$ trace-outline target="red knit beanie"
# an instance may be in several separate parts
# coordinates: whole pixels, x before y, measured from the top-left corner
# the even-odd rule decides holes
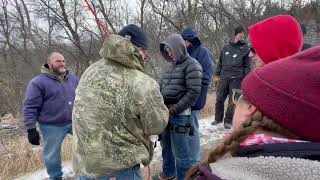
[[[274,62],[252,71],[242,82],[242,87],[244,94],[252,104],[256,106],[258,110],[262,112],[266,116],[272,119],[277,123],[288,129],[294,133],[308,140],[313,141],[320,142],[320,46],[315,47],[278,61]]]
[[[302,47],[303,43],[303,37],[301,29],[299,24],[295,18],[291,16],[287,15],[278,15],[280,16],[275,16],[264,20],[253,25],[249,27],[249,34],[251,43],[257,54],[258,54],[265,64],[267,64],[271,62],[294,54],[300,51]]]

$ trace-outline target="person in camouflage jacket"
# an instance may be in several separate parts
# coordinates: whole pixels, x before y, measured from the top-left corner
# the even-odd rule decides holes
[[[121,30],[118,35],[112,35],[106,39],[100,52],[102,59],[92,65],[85,71],[80,80],[76,93],[73,114],[74,121],[73,122],[74,139],[73,166],[77,174],[79,174],[81,179],[101,177],[107,179],[114,177],[117,179],[141,179],[139,167],[141,162],[144,165],[148,165],[152,159],[153,151],[153,144],[150,139],[150,135],[156,135],[161,133],[167,125],[169,114],[161,95],[159,86],[156,81],[144,73],[144,61],[147,57],[145,51],[148,47],[146,34],[142,29],[135,25],[128,25]]]

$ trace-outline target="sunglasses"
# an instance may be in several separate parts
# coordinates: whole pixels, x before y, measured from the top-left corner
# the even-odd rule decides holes
[[[232,101],[234,104],[238,104],[237,103],[240,98],[241,96],[242,98],[243,91],[239,89],[232,89]]]

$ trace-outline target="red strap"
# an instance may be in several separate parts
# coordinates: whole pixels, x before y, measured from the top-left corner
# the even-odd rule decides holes
[[[88,8],[94,16],[96,20],[97,21],[99,26],[103,31],[105,35],[106,38],[108,38],[110,34],[107,29],[103,24],[99,18],[98,17],[96,13],[93,9],[92,7],[87,0],[85,0],[85,4],[86,3]]]
[[[150,164],[149,166],[148,164],[147,169],[148,167],[147,171],[148,169],[147,176],[146,180],[150,180],[151,174]]]

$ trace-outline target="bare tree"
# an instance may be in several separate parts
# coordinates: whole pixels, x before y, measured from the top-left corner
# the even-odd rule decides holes
[[[21,0],[0,0],[0,113],[7,112],[19,114],[25,88],[29,79],[40,71],[40,66],[44,63],[49,52],[56,51],[63,53],[68,63],[68,67],[75,71],[79,75],[93,62],[99,59],[98,52],[104,39],[103,32],[98,28],[96,20],[80,0],[35,0],[31,1]],[[317,44],[320,38],[320,0],[236,0],[232,1],[222,0],[139,0],[139,4],[132,11],[125,0],[89,0],[97,14],[111,33],[116,33],[125,25],[132,23],[139,24],[147,33],[151,41],[150,51],[151,59],[146,65],[146,72],[156,79],[160,79],[162,70],[166,63],[159,52],[159,43],[172,33],[180,33],[182,29],[188,26],[194,27],[199,33],[201,41],[214,53],[217,59],[222,48],[232,36],[234,27],[240,24],[247,28],[258,21],[274,15],[283,14],[290,14],[306,25],[310,31],[310,42]]]

